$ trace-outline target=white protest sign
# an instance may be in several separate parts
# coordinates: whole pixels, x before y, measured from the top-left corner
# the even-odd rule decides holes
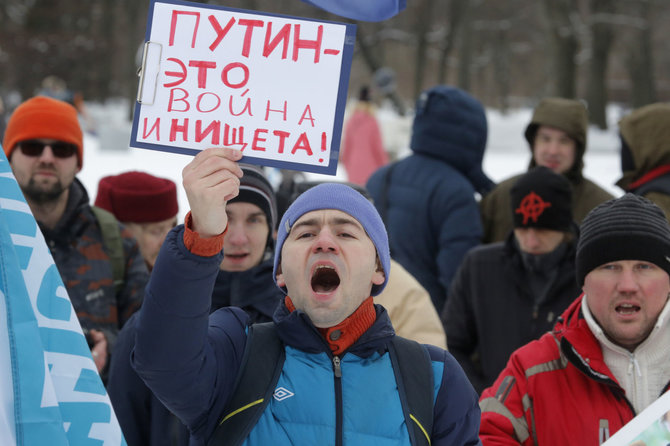
[[[670,443],[670,424],[668,424],[670,417],[666,418],[666,414],[670,414],[670,392],[666,392],[618,431],[606,442],[601,446],[665,446]]]
[[[130,144],[133,147],[190,154],[215,146],[230,146],[243,151],[243,162],[334,175],[336,171],[342,126],[355,34],[355,25],[328,22],[176,1],[151,1],[143,60]]]

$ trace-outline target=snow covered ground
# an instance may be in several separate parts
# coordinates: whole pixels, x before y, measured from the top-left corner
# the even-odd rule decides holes
[[[129,148],[131,122],[127,118],[127,105],[120,102],[111,102],[104,105],[88,104],[88,110],[95,124],[95,132],[85,134],[83,168],[79,177],[86,187],[93,203],[100,178],[131,170],[139,170],[171,179],[178,184],[180,210],[179,215],[180,221],[188,211],[186,197],[181,184],[181,172],[192,156],[150,150]],[[484,161],[484,171],[496,182],[526,170],[530,157],[530,151],[522,134],[532,114],[530,108],[508,112],[504,115],[494,110],[487,110],[489,129],[488,141]],[[620,177],[619,146],[616,123],[623,115],[619,107],[610,107],[609,112],[610,129],[604,132],[591,127],[588,136],[588,147],[585,157],[585,176],[594,181],[617,196],[623,193],[614,183]],[[411,117],[400,118],[389,109],[381,108],[378,113],[386,148],[395,156],[402,157],[411,152],[408,147],[411,128]],[[346,173],[341,165],[334,180],[346,180]],[[270,180],[279,181],[279,172],[269,170]],[[309,174],[310,178],[334,179],[328,176]]]

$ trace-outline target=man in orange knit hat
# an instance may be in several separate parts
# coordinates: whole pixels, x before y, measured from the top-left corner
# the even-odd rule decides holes
[[[119,224],[110,213],[90,207],[88,193],[76,176],[83,166],[83,136],[75,108],[65,102],[37,95],[16,108],[9,120],[3,141],[3,147],[17,181],[45,238],[83,329],[87,334],[96,366],[103,376],[108,362],[108,354],[120,328],[141,303],[148,274],[137,243],[129,231]]]

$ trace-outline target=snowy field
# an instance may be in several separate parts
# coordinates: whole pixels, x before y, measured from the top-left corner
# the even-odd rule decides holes
[[[139,170],[171,179],[177,183],[179,194],[179,219],[182,220],[188,210],[186,197],[181,184],[181,172],[192,156],[150,150],[129,148],[130,132],[130,123],[126,116],[128,107],[122,103],[111,103],[103,105],[89,104],[88,109],[96,129],[85,134],[83,171],[78,176],[86,187],[93,203],[100,178],[131,170]],[[487,110],[489,133],[484,162],[484,170],[492,180],[497,182],[515,174],[525,171],[530,159],[530,151],[523,135],[532,111],[528,109],[510,111],[505,116],[494,110]],[[612,107],[608,110],[610,129],[604,132],[591,127],[588,136],[588,147],[585,157],[585,176],[594,181],[617,196],[623,193],[615,184],[621,174],[619,160],[619,143],[616,124],[623,112],[618,108]],[[378,113],[385,145],[392,156],[402,157],[410,153],[408,146],[411,129],[411,118],[400,118],[390,110],[381,109]],[[344,168],[340,166],[335,177],[309,174],[310,178],[346,180]],[[279,172],[270,168],[267,172],[272,182],[279,182]]]

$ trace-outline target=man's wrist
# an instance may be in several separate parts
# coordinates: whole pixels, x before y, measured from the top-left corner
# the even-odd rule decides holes
[[[193,230],[192,224],[193,226],[191,211],[185,216],[184,230],[184,234],[183,238],[184,244],[189,251],[194,254],[205,257],[210,257],[219,253],[223,248],[224,240],[224,236],[227,231],[227,228],[220,234],[213,237],[202,238],[197,232]]]

